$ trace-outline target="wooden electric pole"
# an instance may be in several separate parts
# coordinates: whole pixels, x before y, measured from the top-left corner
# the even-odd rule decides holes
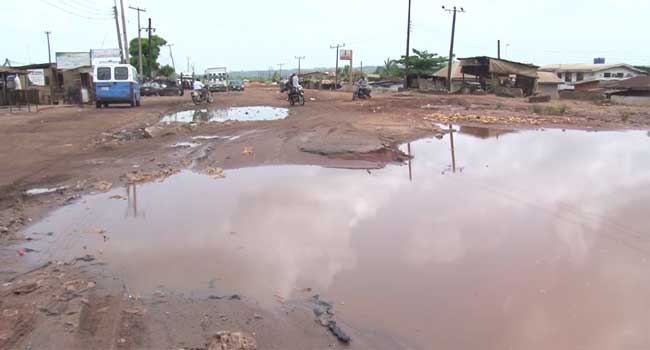
[[[406,44],[405,65],[405,74],[404,89],[408,89],[408,80],[409,68],[408,63],[410,51],[410,44],[411,22],[411,0],[409,0],[408,3],[408,13],[407,34]]]
[[[447,9],[442,5],[442,9],[448,12],[452,12],[453,14],[452,27],[450,47],[450,51],[448,59],[447,85],[448,92],[451,92],[451,88],[452,84],[451,85],[452,74],[453,66],[452,68],[453,60],[453,56],[454,38],[455,34],[456,12],[461,12],[462,13],[466,11],[461,7],[458,10],[454,5],[453,9]]]
[[[153,65],[155,61],[153,58],[153,51],[152,47],[153,45],[151,37],[153,31],[154,33],[156,29],[151,27],[151,18],[148,18],[148,27],[143,29],[148,32],[147,57],[149,63],[148,66],[149,71],[148,72],[148,76],[151,80],[152,76],[153,70]]]
[[[301,73],[301,61],[307,57],[304,56],[297,56],[294,58],[298,60],[298,75],[302,74]]]
[[[174,44],[167,44],[167,45],[169,49],[171,62],[172,62],[172,66],[174,70],[175,73],[176,71],[175,64],[172,51],[172,46],[174,46]]]
[[[146,12],[146,9],[141,9],[143,8],[129,6],[130,9],[138,11],[137,12],[137,16],[138,36],[138,69],[140,76],[144,76],[143,69],[142,47],[141,34],[142,29],[141,27],[140,16],[140,12]]]
[[[124,54],[122,41],[120,32],[118,15],[117,6],[116,0],[113,1],[115,1],[114,12],[114,16],[116,25],[118,42],[120,53],[120,55],[122,63],[124,63]]]
[[[338,89],[338,77],[339,57],[339,50],[341,47],[345,47],[345,45],[343,42],[342,44],[332,45],[331,44],[330,49],[332,49],[336,48],[336,56],[335,75],[335,84],[334,88],[335,90]]]
[[[48,54],[48,62],[51,66],[51,52],[50,41],[50,37],[51,31],[45,31],[46,36],[47,36]]]
[[[124,8],[123,0],[120,0],[122,23],[123,37],[124,41],[125,59],[126,63],[129,63],[129,52],[127,34],[126,24]]]
[[[497,43],[497,58],[500,59],[501,57],[500,53],[500,49],[501,45],[500,44],[500,40],[498,40]]]

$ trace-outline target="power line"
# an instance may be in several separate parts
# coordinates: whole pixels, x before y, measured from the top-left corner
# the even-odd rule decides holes
[[[60,7],[46,0],[39,0],[42,2],[61,11],[62,11],[71,15],[90,20],[106,20],[110,19],[110,16],[90,16],[81,14],[71,11],[68,9]]]
[[[78,12],[89,15],[104,15],[109,11],[106,9],[102,10],[102,9],[93,8],[82,6],[77,3],[71,2],[73,0],[58,0],[59,3],[73,9]]]

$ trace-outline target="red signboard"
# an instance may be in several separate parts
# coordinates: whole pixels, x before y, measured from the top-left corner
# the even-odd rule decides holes
[[[340,60],[346,60],[350,61],[352,60],[353,52],[352,50],[341,50],[340,53]]]

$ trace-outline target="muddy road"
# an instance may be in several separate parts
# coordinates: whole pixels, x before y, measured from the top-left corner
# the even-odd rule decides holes
[[[243,93],[218,94],[213,106],[190,106],[188,96],[145,99],[141,109],[54,108],[35,114],[0,115],[1,156],[0,277],[0,349],[248,349],[448,349],[471,348],[502,349],[649,348],[650,165],[650,122],[646,109],[563,101],[534,108],[524,101],[482,96],[457,97],[378,93],[371,101],[351,101],[348,94],[307,90],[307,105],[292,108],[274,88],[252,88]]]

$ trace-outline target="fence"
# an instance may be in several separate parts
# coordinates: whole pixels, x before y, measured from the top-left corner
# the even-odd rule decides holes
[[[21,109],[26,107],[30,111],[32,106],[36,106],[37,110],[40,103],[39,90],[7,90],[0,92],[0,106],[5,107]]]

